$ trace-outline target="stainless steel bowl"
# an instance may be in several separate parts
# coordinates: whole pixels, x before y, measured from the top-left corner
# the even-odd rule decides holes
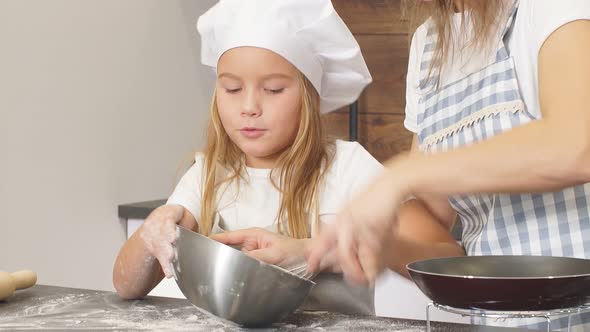
[[[190,302],[196,306],[224,319],[229,320],[240,325],[252,327],[263,326],[279,321],[299,307],[315,284],[314,282],[304,279],[289,273],[275,266],[264,263],[246,255],[240,251],[182,227],[178,227],[179,237],[176,242],[177,258],[174,263],[177,284]]]

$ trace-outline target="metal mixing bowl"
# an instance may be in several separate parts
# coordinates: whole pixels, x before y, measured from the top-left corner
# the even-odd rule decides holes
[[[254,327],[267,325],[281,320],[300,306],[315,283],[287,272],[275,266],[264,263],[248,256],[240,251],[182,227],[178,227],[179,236],[176,242],[177,258],[174,263],[177,284],[190,302],[196,306],[224,319],[229,320],[240,325]]]

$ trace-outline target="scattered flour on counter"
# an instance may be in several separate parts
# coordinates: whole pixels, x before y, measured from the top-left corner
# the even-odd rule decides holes
[[[415,321],[407,321],[393,320],[386,318],[363,316],[352,317],[332,312],[318,311],[310,311],[306,312],[302,312],[289,318],[285,325],[281,326],[280,331],[284,330],[289,331],[293,325],[305,331],[391,331],[410,332],[425,331],[425,325]]]
[[[39,304],[18,311],[14,314],[0,314],[0,330],[45,329],[61,330],[68,329],[113,330],[142,330],[165,331],[189,331],[204,332],[227,331],[228,327],[234,326],[220,320],[214,316],[206,315],[196,310],[194,306],[187,304],[187,306],[170,308],[168,304],[156,305],[150,304],[140,300],[127,302],[120,300],[114,294],[98,297],[93,294],[65,294],[57,296],[45,296],[36,298]]]
[[[89,298],[90,295],[84,294],[71,294],[66,296],[58,297],[43,297],[39,298],[38,302],[42,304],[29,307],[22,311],[22,316],[35,316],[48,314],[52,314],[56,312],[62,312],[68,310],[71,306],[76,304],[85,299]]]
[[[156,320],[143,320],[132,321],[127,318],[121,318],[117,316],[105,317],[96,321],[96,327],[99,328],[105,326],[112,326],[118,329],[135,329],[161,331],[194,331],[198,332],[203,331],[225,331],[225,326],[214,320],[195,315],[189,316],[190,317],[175,318],[173,313],[165,313],[168,317]]]
[[[295,329],[309,332],[320,331],[400,331],[412,332],[424,330],[424,325],[410,321],[393,321],[385,318],[365,317],[354,317],[328,312],[300,312],[287,318],[284,322],[278,323],[267,329],[243,329],[228,321],[223,320],[206,311],[189,304],[178,307],[177,302],[155,299],[151,302],[142,300],[132,301],[122,301],[114,294],[96,296],[99,292],[90,292],[83,294],[63,294],[56,296],[41,296],[36,299],[38,304],[12,313],[4,311],[0,315],[0,330],[48,329],[59,330],[75,329],[94,330],[130,330],[219,332],[236,331],[276,331],[281,332]]]

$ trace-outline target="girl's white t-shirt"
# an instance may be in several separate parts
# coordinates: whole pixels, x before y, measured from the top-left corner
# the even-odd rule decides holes
[[[568,23],[578,20],[590,20],[590,0],[520,0],[517,14],[512,28],[509,32],[506,45],[510,54],[514,58],[516,72],[524,102],[529,112],[537,118],[541,118],[542,114],[540,108],[538,82],[538,55],[541,48],[549,36],[559,28]],[[422,53],[426,42],[427,30],[426,24],[422,24],[413,35],[410,51],[407,77],[406,100],[406,116],[404,124],[407,129],[415,133],[418,131],[417,121],[418,103],[420,96],[418,89],[420,78],[420,65],[423,60]],[[476,54],[470,51],[456,52],[449,57],[448,65],[441,75],[440,85],[444,86],[482,69],[495,61],[495,50],[489,54]],[[456,31],[460,31],[463,14],[456,14],[453,18]],[[467,33],[455,42],[455,49],[463,49],[460,44],[471,34],[468,28]]]
[[[218,199],[218,212],[223,220],[222,230],[231,231],[253,227],[272,228],[275,224],[280,201],[279,190],[270,182],[270,169],[262,169],[246,168],[246,182],[242,181],[239,187],[239,192],[235,182],[220,189]],[[383,166],[367,151],[359,143],[337,140],[336,145],[336,150],[333,162],[325,175],[325,180],[320,192],[319,214],[321,222],[329,222],[330,217],[337,213],[341,207],[364,188],[371,180],[383,170]],[[169,198],[166,204],[175,204],[183,206],[198,220],[201,207],[201,192],[202,174],[204,167],[204,154],[198,153],[195,158],[195,163],[184,175]]]

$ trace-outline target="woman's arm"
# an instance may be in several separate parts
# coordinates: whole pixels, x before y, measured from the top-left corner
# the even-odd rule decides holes
[[[448,201],[448,197],[443,195],[416,195],[416,199],[410,200],[400,206],[398,213],[398,226],[392,233],[392,237],[389,241],[390,245],[387,266],[391,269],[408,278],[409,276],[406,265],[414,261],[439,257],[461,256],[465,255],[464,249],[455,241],[450,232],[455,223],[457,214]],[[417,135],[413,138],[411,154],[419,154]]]
[[[404,186],[411,192],[446,195],[470,192],[547,192],[590,181],[590,21],[579,20],[565,25],[551,35],[540,50],[539,59],[539,85],[542,119],[519,127],[482,142],[447,152],[426,155],[414,154],[390,162],[389,170],[392,174],[404,174]],[[531,82],[521,82],[521,84],[534,84]]]
[[[415,199],[410,200],[400,206],[397,216],[399,226],[395,228],[389,241],[391,247],[386,251],[390,253],[387,259],[387,266],[408,279],[410,277],[406,265],[415,261],[439,257],[464,256],[465,251],[450,234],[457,218],[457,214],[450,204],[447,195],[415,195]],[[418,137],[414,136],[412,143],[411,154],[419,154],[418,143]]]
[[[451,206],[448,199],[448,196],[443,194],[413,193],[412,195],[418,200],[419,200],[422,206],[446,229],[450,230],[455,222],[457,215],[456,211]],[[420,154],[418,139],[417,135],[414,135],[411,148],[411,154]]]
[[[143,224],[127,241],[121,249],[114,265],[113,274],[113,284],[119,296],[125,299],[134,299],[144,297],[163,279],[164,275],[162,264],[168,264],[171,259],[171,244],[176,240],[175,229],[177,224],[196,231],[198,227],[195,219],[189,211],[180,206],[174,205],[164,205],[153,211]]]
[[[406,265],[412,262],[420,260],[440,257],[465,256],[465,251],[451,235],[449,226],[452,226],[452,222],[446,222],[442,223],[433,216],[419,200],[410,200],[402,205],[399,210],[398,215],[399,225],[393,232],[392,237],[389,241],[389,248],[385,249],[389,253],[387,259],[387,266],[391,269],[408,278],[409,276]]]
[[[552,34],[541,49],[539,59],[539,86],[543,118],[498,135],[488,140],[452,151],[429,154],[412,153],[396,157],[386,164],[387,170],[376,179],[368,189],[358,194],[337,216],[338,227],[327,227],[314,242],[308,261],[312,270],[317,269],[322,256],[332,250],[336,250],[339,263],[349,280],[360,283],[374,280],[388,258],[382,256],[383,248],[388,246],[400,205],[408,195],[414,195],[424,200],[429,211],[442,221],[438,214],[447,215],[444,203],[441,210],[436,209],[431,197],[435,197],[437,202],[443,202],[440,198],[454,194],[481,192],[546,192],[590,181],[590,89],[590,21],[576,21],[565,25]],[[525,85],[534,82],[520,82]]]

